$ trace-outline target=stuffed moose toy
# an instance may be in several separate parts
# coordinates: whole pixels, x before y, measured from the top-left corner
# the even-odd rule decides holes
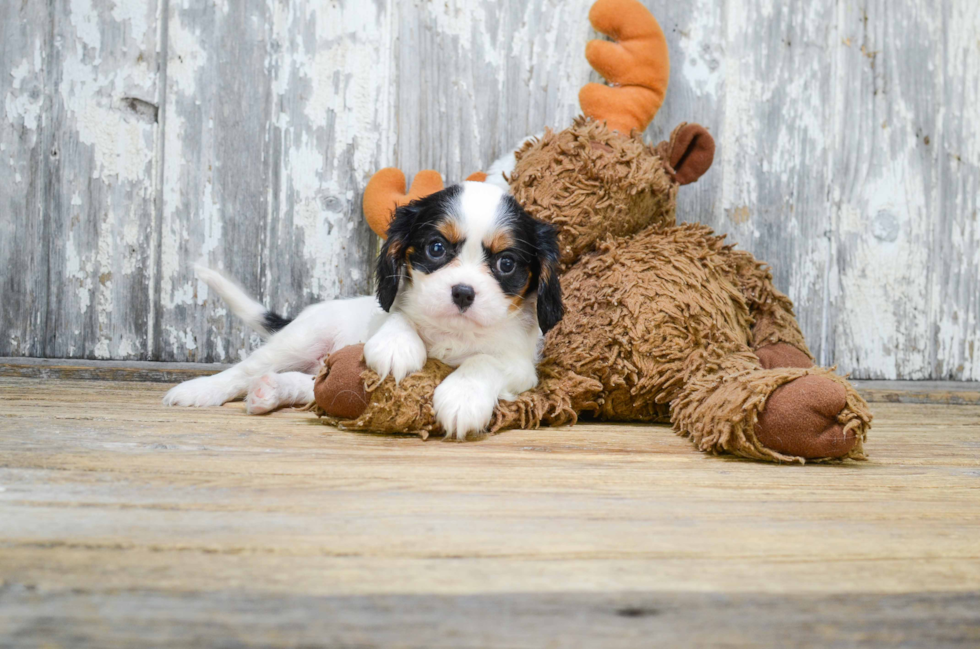
[[[675,223],[677,188],[696,181],[712,164],[715,142],[703,127],[688,123],[676,128],[668,141],[652,147],[641,136],[663,102],[670,71],[665,36],[653,16],[635,0],[598,0],[588,16],[596,30],[613,39],[588,43],[587,60],[611,85],[587,84],[579,94],[582,112],[570,128],[531,139],[515,153],[516,164],[506,180],[514,197],[531,216],[557,227],[566,315],[545,337],[537,387],[510,401],[498,402],[488,433],[514,428],[572,425],[583,416],[603,421],[668,422],[703,451],[778,462],[860,458],[872,417],[865,402],[844,378],[814,365],[788,298],[774,288],[770,271],[750,254],[736,249],[703,225]],[[435,360],[397,384],[390,376],[382,382],[363,362],[361,345],[332,353],[316,378],[314,412],[343,428],[390,433],[440,434],[432,405],[434,389],[452,369]],[[404,175],[388,168],[372,178],[365,193],[365,213],[373,229],[384,238],[394,208],[443,188],[438,172],[420,172],[406,196]]]

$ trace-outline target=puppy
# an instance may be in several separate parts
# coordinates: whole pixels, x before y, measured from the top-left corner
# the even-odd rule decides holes
[[[554,228],[531,218],[507,192],[486,183],[466,183],[451,187],[396,210],[377,264],[377,296],[331,301],[308,307],[293,321],[282,319],[255,302],[231,281],[216,272],[199,267],[198,274],[244,320],[269,341],[245,360],[218,375],[191,380],[173,388],[163,400],[167,405],[210,406],[245,396],[249,414],[261,414],[282,406],[305,404],[313,400],[312,375],[328,354],[347,345],[365,342],[366,364],[383,377],[391,374],[397,381],[422,368],[429,356],[457,368],[437,389],[433,398],[436,414],[449,439],[463,439],[486,430],[498,399],[509,400],[537,384],[536,367],[543,334],[561,320],[563,309],[557,273],[559,256]]]
[[[422,368],[427,358],[435,358],[457,369],[436,388],[433,401],[437,419],[450,438],[462,439],[487,427],[498,399],[510,400],[537,384],[536,364],[539,358],[542,336],[562,318],[563,309],[557,273],[559,253],[554,228],[531,218],[511,195],[492,185],[468,182],[451,187],[396,210],[377,263],[377,295],[379,304],[389,315],[379,330],[365,343],[365,363],[382,377],[392,374],[397,381]]]

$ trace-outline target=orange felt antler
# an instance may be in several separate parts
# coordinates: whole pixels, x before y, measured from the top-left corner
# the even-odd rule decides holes
[[[584,114],[599,121],[606,121],[609,128],[628,135],[635,128],[641,131],[647,127],[663,103],[669,79],[669,54],[664,33],[656,20],[638,0],[598,0],[590,10],[589,19],[596,30],[613,38],[615,42],[592,40],[587,45],[586,56],[592,67],[612,85],[589,83],[580,90],[579,99]]]
[[[363,210],[367,221],[372,230],[383,238],[387,238],[387,230],[396,208],[403,206],[414,200],[427,196],[443,189],[443,180],[438,172],[431,170],[420,171],[414,178],[410,190],[406,193],[406,180],[404,175],[398,168],[385,168],[374,174],[366,186],[363,201]]]

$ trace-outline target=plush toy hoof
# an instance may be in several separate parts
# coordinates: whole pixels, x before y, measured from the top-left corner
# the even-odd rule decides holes
[[[760,412],[755,431],[757,439],[768,448],[782,454],[810,459],[843,457],[852,451],[857,442],[857,437],[852,430],[845,434],[843,425],[838,422],[838,416],[846,406],[846,390],[842,385],[824,376],[808,375],[794,380],[776,389],[766,402],[764,410]]]
[[[813,361],[803,352],[796,347],[787,343],[776,343],[771,345],[763,346],[756,350],[756,354],[760,360],[764,369],[785,368],[808,368],[814,365]]]
[[[331,354],[326,361],[328,372],[318,377],[314,387],[314,395],[317,404],[324,414],[341,419],[356,419],[366,410],[368,403],[368,396],[361,376],[367,368],[363,358],[363,345],[351,345]]]

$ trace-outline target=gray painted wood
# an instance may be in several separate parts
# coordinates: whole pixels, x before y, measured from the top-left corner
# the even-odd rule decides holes
[[[45,64],[49,57],[50,19],[47,3],[0,3],[0,107],[3,117],[0,133],[0,277],[0,349],[9,354],[34,356],[43,355],[43,333],[47,294],[47,273],[43,202],[45,175],[43,171],[47,156],[47,134],[50,130],[48,111],[49,87]]]
[[[453,181],[479,169],[527,135],[567,123],[576,112],[580,85],[595,77],[583,57],[590,0],[444,2],[269,0],[193,2],[189,0],[80,0],[50,3],[3,3],[0,95],[6,127],[0,135],[0,250],[2,301],[0,355],[234,362],[258,342],[192,275],[198,260],[226,270],[270,307],[291,315],[313,301],[368,292],[375,241],[360,216],[360,196],[369,175],[381,166],[398,165],[409,175],[434,167]],[[798,0],[646,0],[669,36],[673,70],[666,104],[647,133],[652,141],[663,139],[682,120],[706,124],[720,142],[715,168],[680,196],[681,219],[706,222],[772,264],[777,285],[796,301],[801,324],[818,359],[864,378],[980,380],[980,233],[976,219],[980,175],[980,5],[970,0],[861,0],[850,3]]]
[[[392,85],[384,74],[371,75],[376,63],[389,59],[384,7],[349,2],[347,7],[301,2],[283,4],[257,1],[200,4],[189,0],[169,3],[167,114],[159,267],[160,287],[152,359],[209,361],[237,360],[257,340],[220,304],[209,299],[206,286],[195,279],[192,265],[200,260],[233,276],[252,294],[287,316],[318,300],[371,291],[370,259],[374,244],[360,214],[360,195],[368,177],[382,163],[381,146],[390,136],[385,125],[388,102],[378,100]]]
[[[272,19],[263,1],[205,3],[170,1],[168,15],[166,115],[162,187],[163,195],[159,237],[157,304],[152,335],[153,359],[202,360],[227,357],[230,349],[246,348],[249,335],[242,327],[231,327],[231,318],[219,304],[210,303],[205,286],[195,280],[193,265],[200,261],[223,269],[235,277],[251,294],[261,298],[261,266],[265,224],[270,209],[271,89],[265,64],[271,44]]]
[[[48,293],[43,346],[45,357],[133,357],[146,353],[150,236],[155,194],[154,173],[158,114],[155,107],[157,91],[157,0],[139,0],[123,3],[94,0],[90,2],[55,3],[51,29],[52,53],[48,63],[51,82],[49,147],[44,170],[44,214]]]

